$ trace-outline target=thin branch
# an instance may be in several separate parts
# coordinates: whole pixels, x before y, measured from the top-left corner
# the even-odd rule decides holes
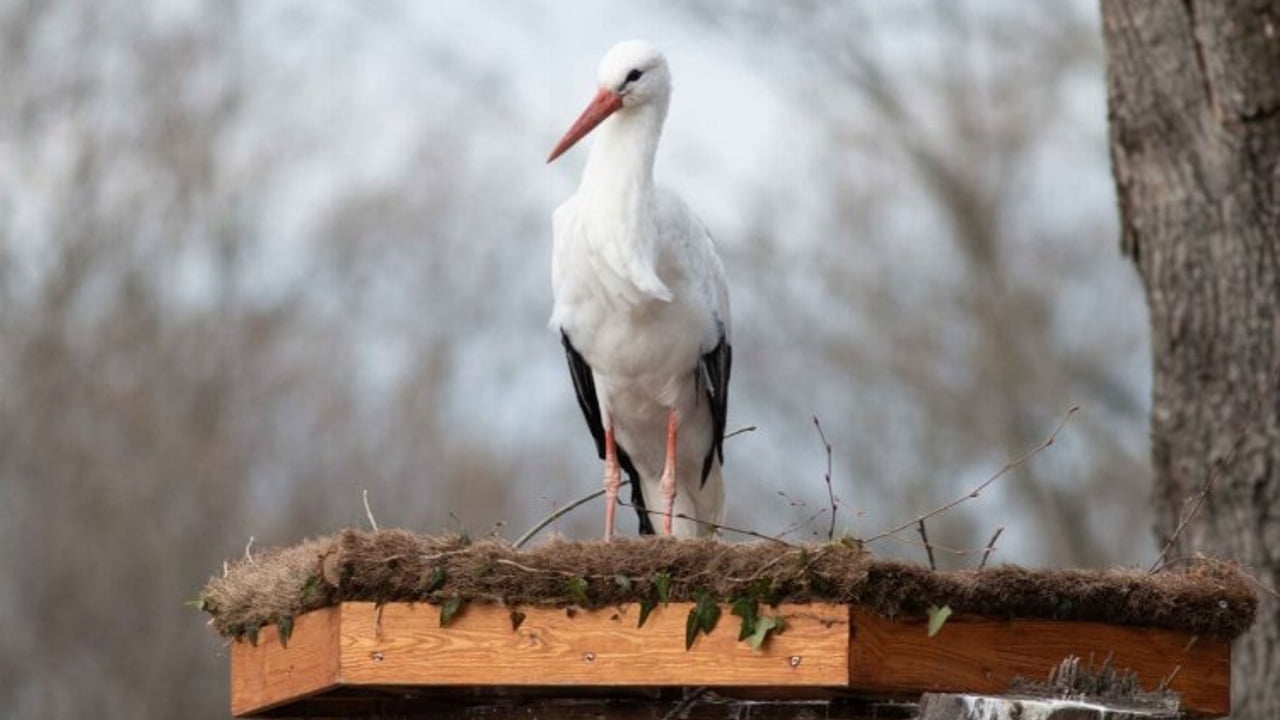
[[[601,488],[588,494],[549,514],[527,531],[513,544],[514,548],[519,549],[546,527],[557,520],[578,507],[605,494],[605,490]],[[624,487],[630,484],[630,480],[623,480],[618,487]]]
[[[827,541],[832,541],[834,537],[837,510],[838,506],[832,487],[832,447],[827,439],[817,416],[813,416],[813,421],[825,450],[826,458],[826,471],[824,477],[829,499],[831,511]]]
[[[1256,576],[1249,572],[1245,571],[1241,568],[1239,570],[1243,576],[1261,590],[1275,598],[1280,600],[1280,592],[1264,583]]]
[[[984,549],[983,547],[957,548],[940,544],[931,541],[928,544],[934,551],[958,557],[964,557],[981,553]],[[888,535],[881,539],[917,548],[922,548],[926,545],[917,539],[908,538],[897,535]]]
[[[257,565],[251,554],[251,549],[255,539],[254,536],[250,536],[244,551],[245,558],[250,564]],[[224,574],[225,576],[225,569]]]
[[[1156,572],[1164,565],[1166,555],[1191,521],[1197,514],[1219,479],[1233,463],[1248,434],[1249,429],[1253,426],[1259,415],[1265,398],[1273,396],[1275,387],[1280,378],[1280,364],[1277,364],[1264,388],[1257,396],[1247,418],[1238,431],[1228,452],[1215,462],[1203,487],[1190,511],[1181,519],[1174,531],[1165,543],[1156,559],[1148,570],[1149,574]]]
[[[925,522],[923,518],[919,519],[917,527],[925,547],[931,570],[935,571],[937,570],[933,548],[928,539],[926,529]]]
[[[1039,444],[1022,455],[1005,463],[998,471],[966,494],[918,517],[875,535],[862,542],[869,543],[897,533],[911,527],[922,520],[928,519],[947,511],[970,499],[976,498],[991,484],[1011,471],[1019,467],[1050,446],[1054,444],[1058,435],[1078,409],[1078,406],[1071,406],[1065,413],[1063,418],[1051,434]]]
[[[1156,560],[1149,569],[1147,573],[1153,573],[1165,563],[1165,557],[1183,531],[1198,512],[1219,478],[1229,468],[1247,436],[1248,430],[1256,423],[1266,399],[1273,397],[1277,386],[1280,382],[1280,362],[1272,370],[1268,380],[1256,397],[1248,417],[1239,430],[1228,453],[1217,461],[1206,482],[1189,513],[1181,520],[1175,530],[1162,548]]]
[[[366,487],[362,492],[363,503],[367,518],[374,532],[379,532],[379,528],[371,510],[368,498],[368,491]]]
[[[995,543],[1005,528],[1004,526],[1000,526],[995,532],[988,543],[983,554],[983,556],[978,568],[980,570],[984,569],[991,553],[995,548]]]
[[[1184,530],[1196,515],[1221,476],[1233,462],[1238,451],[1247,435],[1248,425],[1244,425],[1240,430],[1228,452],[1216,461],[1205,483],[1197,497],[1191,509],[1181,520],[1160,551],[1156,559],[1148,569],[1148,574],[1152,574],[1158,571],[1165,563],[1165,557]]]
[[[777,533],[774,537],[779,538],[783,538],[804,528],[806,528],[818,518],[827,512],[827,508],[822,508],[817,511],[806,518],[800,520]],[[818,534],[815,531],[814,535]]]
[[[771,536],[751,530],[743,529],[699,519],[683,513],[673,513],[672,517],[691,521],[714,530],[736,533],[776,543],[789,547],[797,547],[792,543],[788,542],[776,536]],[[630,503],[619,501],[619,505],[655,516],[665,516],[665,512],[646,508],[639,508]]]
[[[736,436],[742,434],[753,432],[759,429],[754,425],[739,428],[724,435],[724,439],[728,439]]]

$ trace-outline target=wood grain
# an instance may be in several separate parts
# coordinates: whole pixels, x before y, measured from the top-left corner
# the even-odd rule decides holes
[[[380,606],[353,602],[298,617],[288,648],[281,646],[274,628],[263,629],[257,647],[241,642],[232,643],[232,712],[239,716],[285,713],[332,696],[400,687],[399,695],[453,695],[457,703],[482,701],[487,688],[508,698],[521,687],[531,694],[589,695],[602,689],[714,687],[729,695],[761,695],[774,699],[831,697],[834,692],[861,697],[917,697],[923,692],[1004,693],[1016,676],[1039,679],[1071,653],[1101,663],[1109,654],[1118,668],[1136,671],[1144,688],[1153,688],[1170,675],[1187,711],[1199,716],[1229,713],[1230,646],[1226,641],[1173,631],[1089,623],[951,616],[936,637],[928,638],[926,618],[891,619],[857,608],[824,604],[779,606],[788,627],[758,652],[737,640],[739,620],[725,612],[713,633],[698,638],[691,651],[684,648],[685,622],[692,605],[678,602],[655,610],[643,628],[636,628],[638,605],[590,611],[526,608],[521,626],[513,630],[509,608],[491,605],[467,606],[446,629],[439,626],[439,607],[396,603]]]
[[[893,620],[854,607],[849,687],[860,690],[916,695],[924,691],[994,693],[1005,693],[1016,676],[1042,680],[1068,654],[1101,664],[1109,655],[1118,668],[1136,671],[1143,689],[1155,689],[1164,678],[1173,675],[1172,689],[1180,694],[1184,708],[1198,715],[1226,715],[1230,708],[1230,645],[1227,641],[1166,630],[1081,622],[952,616],[934,638],[928,638],[925,617]]]
[[[699,637],[689,652],[684,647],[685,625],[692,603],[674,603],[654,610],[643,628],[637,628],[638,605],[596,610],[522,609],[526,616],[518,630],[513,630],[508,609],[480,605],[463,610],[446,629],[438,626],[439,608],[427,605],[390,604],[383,607],[379,624],[375,607],[368,603],[347,603],[342,606],[341,643],[342,682],[403,685],[614,686],[841,686],[847,681],[849,608],[836,605],[781,605],[777,610],[786,620],[786,631],[771,638],[761,651],[738,641],[739,620],[725,612],[712,634]]]
[[[235,641],[230,645],[231,665],[231,713],[238,716],[256,713],[334,687],[339,681],[339,656],[338,633],[341,608],[333,607],[308,613],[297,619],[287,647],[281,644],[276,626],[262,628],[256,646],[246,641]]]

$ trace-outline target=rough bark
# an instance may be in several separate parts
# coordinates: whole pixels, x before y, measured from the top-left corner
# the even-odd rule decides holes
[[[1122,223],[1122,250],[1134,260],[1145,284],[1152,329],[1154,391],[1151,433],[1155,483],[1156,533],[1163,546],[1219,465],[1212,491],[1169,552],[1174,559],[1200,552],[1237,560],[1271,588],[1280,585],[1280,398],[1274,376],[1280,356],[1280,69],[1280,0],[1101,0],[1107,53],[1112,157]],[[1280,718],[1280,601],[1265,593],[1255,628],[1238,641],[1234,651],[1233,718]]]

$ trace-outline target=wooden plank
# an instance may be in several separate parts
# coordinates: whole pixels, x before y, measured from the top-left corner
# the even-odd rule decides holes
[[[727,695],[762,694],[773,700],[829,697],[834,693],[917,698],[922,691],[1003,694],[1015,676],[1041,679],[1068,654],[1100,662],[1110,654],[1117,668],[1134,670],[1148,690],[1170,675],[1186,709],[1196,715],[1223,715],[1229,711],[1229,642],[1172,631],[1087,623],[952,616],[934,639],[927,636],[925,617],[892,620],[860,609],[836,605],[782,605],[778,610],[787,619],[787,630],[758,652],[737,641],[738,619],[725,612],[714,633],[699,638],[690,652],[684,650],[684,627],[691,605],[680,602],[655,609],[644,628],[636,628],[638,605],[590,611],[525,608],[522,626],[513,631],[508,608],[479,604],[465,608],[448,628],[439,628],[439,608],[431,605],[349,603],[298,617],[288,648],[281,647],[274,628],[263,629],[257,646],[232,642],[232,712],[241,716],[288,712],[301,698],[310,702],[362,689],[401,687],[408,695],[443,694],[465,704],[488,693],[501,697],[546,693],[578,697],[619,688],[715,687]]]
[[[266,627],[260,631],[256,646],[246,641],[231,642],[231,713],[237,716],[249,715],[330,689],[339,682],[339,653],[338,636],[340,608],[334,607],[312,612],[297,618],[287,646],[282,645],[275,625]]]
[[[854,607],[849,687],[857,690],[915,695],[925,691],[942,692],[1005,693],[1015,676],[1042,680],[1068,654],[1101,663],[1109,654],[1117,668],[1136,671],[1143,689],[1154,689],[1163,679],[1173,676],[1170,688],[1180,694],[1184,709],[1197,715],[1220,716],[1230,713],[1230,645],[1228,641],[1166,630],[1094,623],[1023,619],[1000,619],[972,616],[951,616],[936,637],[928,638],[925,617],[892,620]]]
[[[341,607],[341,679],[344,684],[410,685],[607,686],[840,686],[847,682],[849,607],[837,605],[782,605],[776,610],[786,619],[786,632],[772,637],[762,650],[754,650],[738,640],[739,620],[725,612],[712,634],[699,637],[689,652],[684,649],[685,625],[692,603],[675,603],[654,609],[643,628],[636,629],[639,605],[593,610],[522,608],[525,618],[518,630],[513,630],[508,608],[480,605],[465,608],[446,629],[438,626],[439,608],[430,605],[386,604],[379,612],[372,603],[344,603]]]

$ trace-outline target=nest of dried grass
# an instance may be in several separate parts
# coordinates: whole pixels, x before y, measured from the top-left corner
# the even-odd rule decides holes
[[[345,601],[446,603],[452,599],[522,605],[595,607],[646,600],[661,586],[664,599],[689,600],[708,592],[726,601],[750,595],[769,603],[818,601],[857,604],[887,615],[924,614],[929,605],[948,605],[956,612],[996,616],[1077,620],[1176,629],[1231,638],[1243,632],[1253,621],[1258,597],[1234,564],[1204,560],[1179,570],[1148,574],[1139,570],[1033,570],[1009,565],[979,570],[936,572],[913,564],[873,558],[854,540],[796,547],[767,542],[746,543],[662,538],[623,539],[613,542],[556,540],[531,550],[516,550],[504,541],[489,539],[473,542],[457,535],[425,536],[402,530],[348,531],[239,560],[209,582],[201,595],[201,607],[212,615],[214,628],[227,637],[255,636],[260,627]]]

